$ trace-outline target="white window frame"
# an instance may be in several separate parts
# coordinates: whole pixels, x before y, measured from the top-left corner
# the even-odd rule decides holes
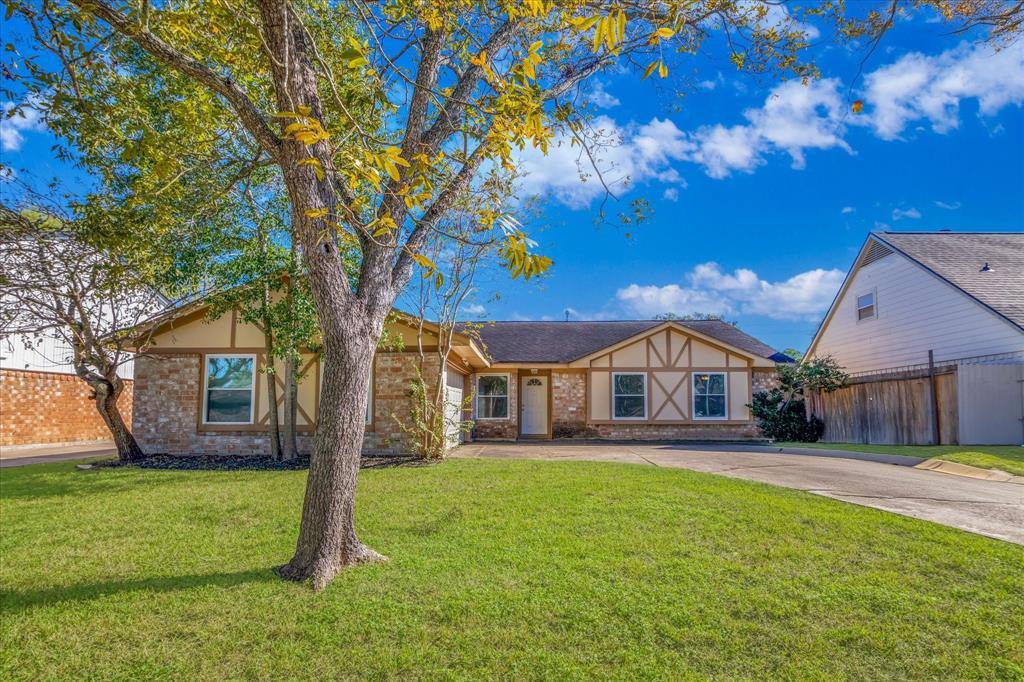
[[[373,408],[374,404],[375,372],[375,366],[376,356],[374,356],[374,363],[371,367],[371,374],[368,387],[368,398],[365,424],[369,426],[374,424],[374,413]],[[317,359],[319,367],[319,385],[317,388],[317,396],[322,392],[325,364],[322,356]]]
[[[878,302],[877,289],[872,289],[856,295],[855,300],[855,308],[856,322],[866,322],[878,318]],[[860,299],[870,294],[872,302],[870,306],[872,308],[872,314],[867,317],[861,318],[860,311],[868,306],[860,306]]]
[[[203,389],[202,424],[215,426],[226,425],[251,425],[255,423],[256,390],[258,385],[259,369],[256,354],[220,353],[209,353],[203,355]],[[248,421],[235,422],[217,421],[208,421],[208,400],[210,389],[208,384],[209,380],[209,368],[210,360],[218,358],[246,358],[252,360],[252,385],[250,389],[250,416]],[[216,390],[233,390],[240,391],[245,389],[212,389]]]
[[[613,420],[626,421],[646,421],[648,412],[648,384],[646,372],[612,372],[611,384],[610,388],[611,392],[611,414]],[[617,376],[641,376],[643,380],[643,415],[638,417],[620,417],[615,415],[615,398],[620,396],[623,397],[635,397],[642,394],[617,394],[615,386]]]
[[[729,382],[728,372],[720,371],[699,371],[692,372],[690,389],[691,397],[691,413],[693,421],[721,421],[729,419]],[[697,394],[695,382],[698,375],[719,375],[723,377],[723,392],[724,412],[723,416],[707,416],[701,417],[697,416],[696,405]],[[719,394],[701,394],[716,396]]]
[[[508,421],[511,417],[512,412],[511,391],[511,382],[510,373],[484,373],[482,374],[477,374],[474,381],[474,419],[477,421]],[[478,402],[481,397],[492,398],[506,397],[506,401],[507,409],[505,417],[479,417]],[[496,395],[480,396],[479,383],[481,377],[486,377],[488,376],[503,376],[506,380],[506,392],[504,396]]]

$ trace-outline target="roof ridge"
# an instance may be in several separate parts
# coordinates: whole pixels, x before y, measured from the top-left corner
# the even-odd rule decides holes
[[[1024,236],[1024,230],[996,230],[974,231],[962,231],[947,229],[940,229],[938,230],[910,230],[906,231],[890,230],[874,230],[870,232],[873,234],[886,234],[907,235],[911,234],[928,235],[956,235],[961,236],[968,235],[1019,235]]]

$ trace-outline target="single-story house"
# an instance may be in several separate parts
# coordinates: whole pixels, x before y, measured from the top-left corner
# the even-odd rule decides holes
[[[713,439],[740,440],[760,437],[748,407],[754,391],[770,386],[778,363],[792,360],[730,324],[720,321],[642,321],[574,322],[486,322],[476,335],[457,332],[446,367],[438,367],[435,328],[427,324],[425,376],[443,375],[449,404],[456,412],[469,391],[475,396],[464,418],[475,423],[470,433],[451,436],[470,440],[584,437],[615,439]],[[230,313],[210,321],[201,305],[164,318],[151,330],[145,351],[136,359],[133,432],[148,452],[250,454],[268,451],[268,374],[260,371],[267,361],[262,331]],[[401,339],[402,349],[377,352],[371,382],[365,442],[367,452],[403,452],[405,436],[395,416],[409,415],[409,389],[419,357],[413,319],[399,315],[389,325],[389,336]],[[319,358],[311,352],[302,356],[298,413],[300,449],[307,448],[317,420],[321,368]]]
[[[850,386],[830,395],[811,396],[810,409],[825,421],[824,440],[875,443],[933,444],[1020,444],[1024,438],[1024,232],[903,232],[881,231],[869,234],[805,355],[809,358],[831,355],[851,374]]]

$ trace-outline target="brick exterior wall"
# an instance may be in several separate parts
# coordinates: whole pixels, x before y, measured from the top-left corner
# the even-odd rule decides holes
[[[416,376],[419,356],[415,353],[378,353],[375,362],[373,420],[373,430],[368,430],[364,439],[364,449],[369,452],[391,454],[400,454],[408,451],[407,437],[402,428],[401,420],[408,422],[410,411],[410,388]],[[432,386],[438,375],[439,361],[435,354],[426,354],[424,361],[423,376],[428,386]]]
[[[150,354],[136,359],[133,431],[141,447],[149,454],[256,455],[270,455],[270,438],[264,431],[232,431],[200,432],[198,426],[198,401],[201,389],[201,354]],[[415,375],[417,356],[411,353],[380,353],[375,360],[373,421],[364,438],[364,451],[374,453],[397,454],[407,451],[404,433],[392,415],[409,415],[409,386]],[[312,447],[313,434],[300,432],[298,438],[299,452],[308,453]],[[427,381],[436,376],[437,360],[428,356],[424,373]]]
[[[592,426],[599,438],[618,440],[742,440],[761,438],[760,431],[756,424],[709,424],[700,423],[671,425],[645,424],[597,424]]]
[[[518,386],[519,382],[517,370],[495,372],[509,375],[509,402],[508,419],[502,420],[479,420],[474,417],[474,424],[471,434],[472,440],[515,440],[518,436]],[[476,386],[476,374],[470,378],[470,387],[475,396]]]
[[[562,372],[554,370],[551,377],[552,387],[551,398],[552,438],[595,438],[599,435],[594,428],[587,425],[586,406],[587,376],[585,372]]]
[[[74,375],[32,371],[1,369],[0,374],[0,446],[44,444],[57,444],[109,440],[111,436],[92,399],[93,391],[86,383]],[[126,387],[119,400],[119,406],[126,423],[131,423],[133,382],[126,381]]]
[[[778,376],[775,370],[770,369],[768,370],[754,370],[752,373],[752,393],[756,393],[770,390],[778,386]]]

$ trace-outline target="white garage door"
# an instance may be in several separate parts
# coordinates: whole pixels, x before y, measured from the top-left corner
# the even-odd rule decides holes
[[[453,371],[448,371],[446,382],[446,424],[449,440],[453,445],[462,441],[462,433],[459,427],[462,418],[461,414],[464,396],[465,376]]]

